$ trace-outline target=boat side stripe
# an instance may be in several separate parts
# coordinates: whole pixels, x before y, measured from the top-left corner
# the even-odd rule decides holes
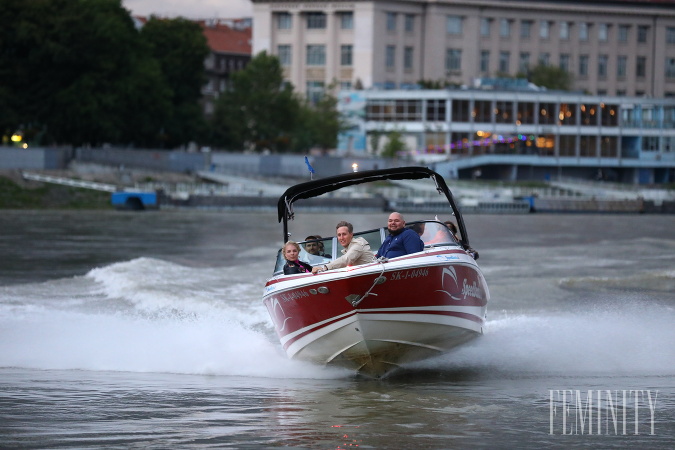
[[[329,319],[313,324],[310,326],[302,328],[286,335],[279,339],[283,346],[288,340],[296,338],[308,333],[316,329],[322,328],[326,326],[356,314],[357,313],[356,309],[347,313],[341,315],[335,316]]]
[[[359,311],[359,314],[366,314],[379,315],[383,316],[380,320],[388,320],[383,317],[391,314],[427,315],[434,315],[449,316],[471,321],[480,324],[484,324],[484,319],[473,314],[454,311],[421,311],[417,312],[413,310],[407,311],[389,311],[384,314],[377,310]],[[339,316],[333,319],[321,322],[309,327],[304,328],[285,336],[280,340],[283,348],[285,350],[296,341],[308,334],[313,333],[325,327],[341,320],[357,312],[353,311],[352,313]]]

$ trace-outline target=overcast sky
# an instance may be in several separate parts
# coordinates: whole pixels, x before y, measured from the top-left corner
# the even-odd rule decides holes
[[[174,17],[181,16],[192,19],[252,17],[253,10],[253,6],[250,0],[123,0],[123,6],[130,11],[134,15],[149,16],[153,14],[163,17]]]

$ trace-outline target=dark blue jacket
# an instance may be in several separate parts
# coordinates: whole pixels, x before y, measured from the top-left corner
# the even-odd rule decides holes
[[[380,247],[376,256],[378,257],[383,256],[387,258],[392,258],[418,252],[423,250],[424,244],[417,233],[411,229],[407,228],[404,231],[396,235],[389,234],[385,239]]]

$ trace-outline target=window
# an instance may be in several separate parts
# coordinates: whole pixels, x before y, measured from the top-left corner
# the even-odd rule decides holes
[[[475,100],[474,107],[472,111],[472,115],[476,123],[492,123],[492,101]]]
[[[341,45],[340,50],[340,62],[341,66],[351,66],[352,64],[352,58],[353,46],[351,45]]]
[[[480,25],[480,35],[485,37],[490,36],[492,19],[486,18],[481,18]]]
[[[668,78],[675,78],[675,58],[666,58],[665,76]]]
[[[558,118],[556,109],[558,104],[554,103],[543,102],[539,104],[539,123],[545,125],[549,125],[556,124]]]
[[[291,47],[290,45],[278,45],[278,57],[282,66],[290,66],[292,62],[292,58]]]
[[[570,68],[570,54],[566,54],[562,53],[564,54],[560,54],[559,64],[559,68],[565,72],[569,72]]]
[[[413,63],[414,51],[413,47],[405,47],[404,50],[404,69],[412,69],[413,67]]]
[[[579,40],[582,41],[588,41],[589,37],[589,27],[588,23],[581,23],[579,26]]]
[[[513,102],[507,101],[497,101],[495,105],[495,123],[513,123],[513,110],[514,106]]]
[[[529,20],[525,20],[521,22],[520,35],[521,38],[530,38],[531,34],[531,30],[533,23],[534,22]]]
[[[309,66],[321,66],[325,65],[325,45],[307,45],[307,51],[306,64]]]
[[[517,106],[517,120],[516,124],[534,124],[534,103],[524,102],[519,102]]]
[[[608,55],[604,54],[600,55],[598,55],[598,77],[602,78],[606,78],[607,74],[608,59]]]
[[[601,125],[606,126],[611,126],[615,127],[618,126],[618,113],[619,109],[618,105],[616,105],[601,103],[600,106],[602,114],[601,115]]]
[[[276,15],[277,21],[277,28],[280,29],[291,29],[292,27],[292,15],[289,13],[279,13]]]
[[[510,37],[511,31],[511,21],[508,19],[501,19],[500,22],[500,36],[503,37]]]
[[[445,68],[448,71],[457,71],[461,70],[461,59],[462,51],[459,49],[447,49],[446,55]]]
[[[560,26],[559,35],[560,39],[564,40],[568,40],[570,37],[570,23],[568,22],[562,21],[564,22],[560,22]]]
[[[489,71],[489,60],[490,52],[486,50],[482,50],[484,51],[481,51],[480,62],[480,71],[483,73],[488,73]]]
[[[385,64],[386,68],[391,69],[395,68],[395,46],[391,45],[387,45],[389,46],[386,46],[385,57]]]
[[[545,20],[544,20],[540,22],[540,27],[539,34],[540,38],[544,39],[548,39],[550,36],[550,22]]]
[[[642,150],[645,151],[658,151],[659,149],[659,137],[657,136],[645,136],[641,139],[643,139],[643,143]]]
[[[572,104],[563,103],[559,105],[558,121],[560,125],[576,125],[576,116],[577,104]]]
[[[589,56],[587,55],[580,55],[579,60],[579,73],[578,71],[579,76],[584,76],[584,77],[588,75],[588,68]]]
[[[627,73],[627,56],[618,56],[617,61],[617,77],[620,78],[625,78]]]
[[[609,25],[607,24],[599,24],[598,29],[598,40],[601,42],[607,42],[609,33]]]
[[[447,33],[454,35],[461,35],[463,31],[462,27],[463,23],[463,17],[459,16],[447,16]]]
[[[669,44],[675,44],[675,27],[667,27],[666,30],[666,43]]]
[[[545,52],[544,53],[540,53],[539,58],[539,64],[543,66],[549,66],[550,62],[550,54]]]
[[[426,119],[430,121],[446,121],[446,99],[431,99],[426,101]]]
[[[636,60],[636,76],[639,78],[644,78],[646,75],[646,57],[642,56],[638,56]]]
[[[499,71],[503,73],[508,74],[509,72],[509,66],[510,52],[506,51],[501,51],[499,57]]]
[[[326,14],[322,12],[310,12],[306,14],[307,24],[307,29],[326,29]]]
[[[320,81],[308,81],[306,84],[306,95],[308,100],[311,104],[315,104],[320,101],[324,94],[324,83]]]
[[[405,32],[410,33],[414,32],[414,30],[415,16],[411,14],[406,14],[405,17],[404,22],[404,26]]]
[[[351,12],[342,12],[344,13],[340,13],[340,28],[343,29],[353,29],[353,13]]]
[[[519,56],[519,71],[523,73],[527,73],[529,69],[530,63],[530,53],[528,52],[521,52]]]
[[[649,26],[641,25],[643,26],[638,26],[637,39],[638,43],[646,43],[647,41],[648,34],[649,30]]]
[[[391,12],[387,12],[386,15],[386,27],[387,31],[395,31],[396,29],[396,13]]]
[[[371,121],[420,121],[422,118],[422,100],[369,100],[366,106],[366,120]]]
[[[581,125],[597,125],[596,105],[592,104],[580,104],[580,113]]]
[[[618,30],[618,41],[622,43],[624,43],[628,42],[628,38],[630,27],[630,25],[619,25]]]

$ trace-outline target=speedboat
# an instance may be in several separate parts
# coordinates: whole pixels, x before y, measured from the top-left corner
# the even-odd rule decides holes
[[[470,246],[464,222],[452,194],[444,180],[438,173],[423,167],[404,167],[391,169],[358,172],[317,179],[287,188],[278,201],[278,217],[283,226],[283,241],[289,238],[289,221],[294,220],[294,203],[358,184],[391,180],[429,180],[448,201],[447,213],[453,213],[459,237],[454,234],[440,220],[419,220],[405,224],[416,230],[425,244],[422,251],[389,259],[381,258],[372,263],[325,271],[314,275],[310,273],[284,275],[283,268],[285,261],[281,249],[277,255],[273,276],[266,283],[262,300],[273,322],[282,347],[289,358],[325,365],[347,368],[367,377],[380,378],[404,364],[443,354],[483,334],[489,293],[485,279],[475,260],[477,256]],[[300,259],[312,265],[324,264],[341,255],[342,246],[333,237],[318,240],[324,254],[320,256],[307,253],[301,241]],[[354,230],[354,235],[365,238],[375,253],[387,234],[387,227],[363,231]]]

